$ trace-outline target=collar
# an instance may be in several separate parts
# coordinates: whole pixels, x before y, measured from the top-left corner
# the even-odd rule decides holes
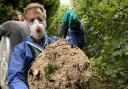
[[[31,36],[27,37],[26,41],[27,43],[27,44],[31,45],[31,46],[36,48],[41,51],[45,48],[46,48],[48,44],[48,40],[47,33],[42,39],[42,43],[44,44],[40,45],[33,40]]]

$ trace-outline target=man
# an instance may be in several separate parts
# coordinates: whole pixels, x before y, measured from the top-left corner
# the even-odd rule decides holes
[[[15,46],[19,43],[23,41],[23,39],[27,37],[30,33],[29,27],[28,26],[25,22],[17,21],[8,21],[0,25],[0,38],[2,38],[0,44],[1,42],[0,47],[1,45],[0,49],[1,47],[0,56],[0,85],[2,88],[3,89],[7,89],[6,81],[4,80],[6,80],[6,76],[8,68],[8,64],[9,62],[10,56]]]
[[[65,13],[62,19],[61,26],[60,36],[64,38],[66,38],[69,33],[71,37],[73,37],[74,40],[70,42],[74,45],[76,45],[80,48],[84,48],[82,47],[86,44],[84,44],[85,42],[85,37],[83,29],[83,26],[79,20],[77,15],[72,9],[68,9]],[[82,42],[84,43],[81,43]]]
[[[31,33],[30,37],[28,37],[21,43],[16,46],[12,55],[9,67],[8,79],[9,81],[9,88],[12,89],[29,89],[29,87],[27,81],[27,75],[28,71],[30,68],[35,59],[35,58],[42,50],[46,48],[48,44],[55,42],[58,38],[54,36],[49,37],[47,36],[46,27],[46,12],[43,6],[39,4],[35,3],[31,3],[26,7],[24,12],[25,16],[26,19],[30,26],[30,29]],[[66,38],[69,42],[74,44],[78,46],[80,45],[82,49],[82,44],[83,46],[84,42],[85,41],[81,42],[77,39],[84,39],[83,33],[82,29],[78,28],[80,29],[74,29],[73,33],[71,30],[71,36],[67,36]],[[81,34],[82,32],[82,36],[80,36]],[[77,33],[78,31],[78,35]]]
[[[15,21],[21,21],[22,20],[22,16],[20,12],[16,10],[14,10],[11,15],[11,19]]]

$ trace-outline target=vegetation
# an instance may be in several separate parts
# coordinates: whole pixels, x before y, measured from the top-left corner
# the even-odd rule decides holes
[[[45,79],[49,80],[50,76],[50,74],[54,73],[54,72],[57,68],[57,66],[52,64],[48,64],[46,68],[45,66],[44,72],[45,70]]]
[[[97,74],[99,76],[100,74],[100,79],[103,80],[109,80],[114,81],[117,85],[118,83],[118,88],[122,88],[126,86],[127,86],[128,82],[128,64],[127,66],[128,60],[128,20],[127,22],[128,16],[128,1],[126,0],[88,0],[86,1],[84,0],[80,2],[82,7],[76,8],[77,13],[78,11],[79,16],[85,25],[86,27],[85,31],[87,39],[87,43],[85,48],[84,49],[84,50],[91,59],[92,63],[93,69]],[[87,3],[84,5],[82,5],[82,3]]]
[[[49,21],[50,18],[55,15],[55,13],[58,8],[59,4],[59,0],[0,0],[0,23],[4,23],[2,22],[6,21],[10,19],[10,17],[12,10],[20,10],[23,14],[24,9],[26,6],[28,4],[32,2],[37,2],[44,5],[45,8],[47,12],[47,18],[49,18],[47,24],[48,22],[48,26],[50,24]]]
[[[115,83],[116,83],[118,89],[122,89],[127,86],[128,82],[128,38],[128,20],[127,22],[128,16],[128,0],[73,0],[73,9],[75,10],[85,27],[84,29],[87,41],[86,44],[85,48],[83,49],[84,51],[89,57],[91,59],[92,65],[93,70],[97,77],[102,81],[111,81]],[[58,12],[59,12],[54,18],[52,25],[52,27],[54,27],[54,34],[56,31],[55,29],[58,28],[59,24],[61,20],[61,14],[63,10],[59,10],[62,8],[59,8]],[[59,22],[57,22],[58,20],[59,18]],[[53,28],[52,29],[48,30],[51,31]]]

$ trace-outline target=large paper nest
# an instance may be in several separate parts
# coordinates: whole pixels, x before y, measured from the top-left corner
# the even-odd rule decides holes
[[[42,52],[36,59],[36,60],[33,64],[29,72],[28,79],[29,84],[30,88],[31,89],[87,89],[88,86],[87,82],[90,78],[91,77],[90,66],[90,62],[88,58],[84,53],[82,50],[77,47],[71,45],[63,39],[61,39],[56,42],[49,45],[49,47]]]

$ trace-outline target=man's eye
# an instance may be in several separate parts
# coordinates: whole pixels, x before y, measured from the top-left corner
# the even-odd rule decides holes
[[[33,23],[34,19],[31,19],[30,22]]]
[[[17,19],[17,21],[20,21],[20,19]]]
[[[43,20],[41,18],[37,18],[38,20],[38,21],[42,22]]]

